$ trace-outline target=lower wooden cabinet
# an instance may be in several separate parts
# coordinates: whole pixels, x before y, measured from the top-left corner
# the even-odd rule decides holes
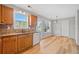
[[[29,34],[25,37],[27,37],[26,40],[27,38],[26,43],[27,48],[28,48],[32,47],[33,43],[32,39],[33,41],[33,34]]]
[[[18,47],[17,45],[18,49],[18,52],[24,51],[25,50],[31,47],[32,47],[33,43],[32,45],[32,34],[26,34],[24,35],[19,35],[18,38],[17,43]]]
[[[0,37],[0,55],[2,52],[2,39]]]
[[[15,36],[7,36],[9,37],[5,37],[1,38],[3,39],[3,45],[2,43],[3,47],[3,54],[12,54],[10,53],[14,54],[12,53],[17,53],[17,37]]]
[[[23,34],[21,35],[8,36],[5,36],[1,38],[0,39],[0,55],[1,53],[6,54],[12,54],[19,53],[30,48],[31,46],[32,48],[33,42],[32,44],[33,40],[32,42],[33,38],[33,34]]]
[[[18,41],[17,39],[17,43],[18,47],[17,45],[18,48],[18,52],[20,52],[24,50],[25,50],[25,39],[26,41],[25,37],[24,39],[25,35],[21,35],[17,36]]]

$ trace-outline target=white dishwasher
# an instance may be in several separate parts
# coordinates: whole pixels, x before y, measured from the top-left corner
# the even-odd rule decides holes
[[[40,43],[41,37],[40,33],[34,33],[33,36],[33,45],[35,45],[39,43]]]

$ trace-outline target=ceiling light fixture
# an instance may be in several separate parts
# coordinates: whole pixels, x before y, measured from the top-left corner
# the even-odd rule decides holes
[[[31,8],[33,8],[29,5],[26,7]]]
[[[27,9],[33,13],[34,15],[38,14],[39,11],[35,8],[34,9],[32,5],[31,7],[30,3],[28,6],[27,4]]]

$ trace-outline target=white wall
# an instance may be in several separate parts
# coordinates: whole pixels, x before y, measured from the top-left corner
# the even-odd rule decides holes
[[[70,37],[75,39],[76,41],[75,37],[75,33],[76,35],[75,30],[75,18],[71,18],[73,19],[69,20],[69,35]]]
[[[61,25],[60,21],[53,21],[52,24],[52,31],[54,35],[61,35],[62,31],[61,33]]]
[[[59,35],[60,37],[60,35],[67,36],[69,35],[69,20],[57,20],[57,22],[53,24],[53,32],[55,35]]]
[[[69,36],[71,38],[75,39],[75,17],[71,17],[71,18],[62,19],[58,19],[55,23],[55,21],[56,20],[52,21],[52,31],[53,35],[57,35],[62,36],[60,35],[65,36]]]
[[[63,20],[59,23],[61,23],[61,32],[62,36],[69,36],[69,20]]]

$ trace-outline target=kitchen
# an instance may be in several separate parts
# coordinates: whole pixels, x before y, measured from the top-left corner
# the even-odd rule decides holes
[[[79,4],[77,0],[45,0],[13,0],[0,0],[0,58],[5,59],[9,58],[12,59],[12,58],[19,59],[50,59],[48,58],[57,59],[75,59],[73,58],[79,59],[78,55],[79,53]]]
[[[32,47],[33,45],[33,34],[35,33],[35,29],[37,21],[37,16],[30,14],[31,13],[27,14],[26,12],[19,8],[15,9],[16,8],[11,7],[1,4],[0,5],[0,52],[1,54],[5,54],[9,53],[7,54],[14,53],[19,53]],[[14,19],[15,17],[15,21]],[[29,29],[28,27],[29,25]]]
[[[75,8],[78,8],[78,5],[61,5],[57,4],[59,5],[53,4],[45,5],[39,4],[37,5],[33,4],[35,5],[31,4],[33,5],[27,4],[1,4],[0,7],[0,53],[3,54],[17,54],[22,53],[26,54],[30,53],[28,54],[36,53],[34,54],[45,53],[69,53],[71,50],[71,53],[78,53],[77,48],[78,42],[79,42],[77,37],[78,33],[76,32],[78,32],[76,26],[79,24],[75,23],[78,21],[75,19],[79,17],[76,17],[75,12]],[[49,8],[46,12],[47,7]],[[67,48],[65,47],[67,44]],[[44,6],[48,6],[46,7]],[[62,41],[62,45],[61,43]],[[59,10],[61,11],[58,11]],[[77,14],[77,11],[76,12]],[[55,16],[52,16],[53,15]],[[60,16],[57,16],[58,15]],[[62,47],[64,48],[61,48]]]

